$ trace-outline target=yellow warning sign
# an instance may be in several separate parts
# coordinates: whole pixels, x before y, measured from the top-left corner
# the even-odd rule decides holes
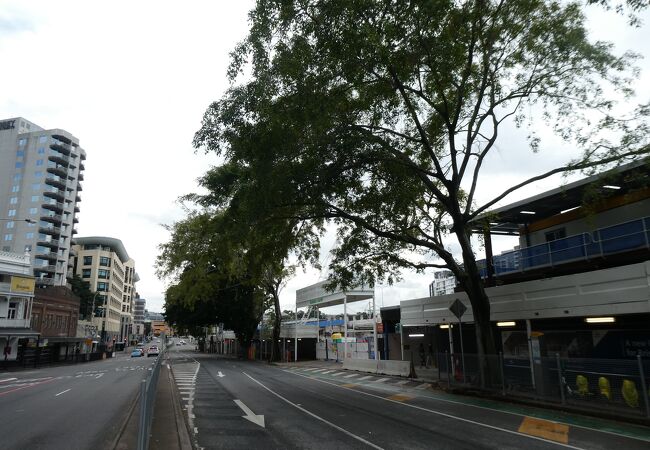
[[[569,426],[567,425],[531,417],[525,417],[522,422],[519,428],[519,432],[567,444],[568,440]]]

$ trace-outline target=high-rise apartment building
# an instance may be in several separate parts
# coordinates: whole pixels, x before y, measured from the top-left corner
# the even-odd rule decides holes
[[[109,342],[113,340],[117,342],[130,339],[133,332],[133,301],[136,295],[135,284],[140,279],[135,271],[135,262],[129,256],[122,242],[118,239],[107,237],[81,237],[75,239],[76,243],[73,247],[75,254],[74,272],[90,285],[91,290],[95,292],[95,313],[92,319],[97,329],[102,331],[102,339]]]
[[[136,292],[136,296],[134,300],[133,321],[134,326],[133,327],[134,331],[132,332],[138,337],[144,335],[144,327],[145,315],[146,301],[144,298],[140,298]]]
[[[442,270],[434,273],[434,280],[429,286],[429,297],[444,295],[454,293],[456,285],[456,278],[450,270]]]
[[[72,259],[70,251],[79,209],[81,185],[86,154],[75,137],[68,132],[60,129],[47,130],[21,117],[0,120],[0,218],[5,219],[0,222],[0,250],[22,254],[26,251],[30,251],[33,270],[37,285],[65,285]]]

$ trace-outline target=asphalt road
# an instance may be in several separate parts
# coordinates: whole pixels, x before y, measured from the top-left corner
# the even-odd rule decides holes
[[[650,429],[566,416],[562,421],[541,419],[544,410],[523,407],[507,408],[494,404],[436,392],[425,384],[338,370],[306,365],[270,366],[264,363],[241,361],[196,353],[188,346],[177,346],[168,353],[168,359],[196,447],[204,449],[295,449],[340,449],[363,448],[388,449],[551,449],[570,448],[593,449],[650,449]]]
[[[115,358],[71,365],[40,368],[26,371],[0,372],[0,449],[100,449],[109,448],[116,438],[136,398],[141,380],[145,377],[154,362],[154,358],[131,358],[130,354],[118,352]]]

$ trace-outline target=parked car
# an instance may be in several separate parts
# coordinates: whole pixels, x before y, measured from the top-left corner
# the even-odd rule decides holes
[[[137,348],[133,350],[131,354],[131,357],[142,357],[144,352],[145,351],[141,348]]]
[[[147,357],[152,356],[158,356],[159,354],[159,350],[157,346],[150,346],[147,352]]]

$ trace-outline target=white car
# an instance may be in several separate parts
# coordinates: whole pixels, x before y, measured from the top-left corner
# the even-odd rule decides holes
[[[159,354],[159,350],[157,346],[150,346],[148,350],[147,351],[147,357],[154,356],[158,356]]]

